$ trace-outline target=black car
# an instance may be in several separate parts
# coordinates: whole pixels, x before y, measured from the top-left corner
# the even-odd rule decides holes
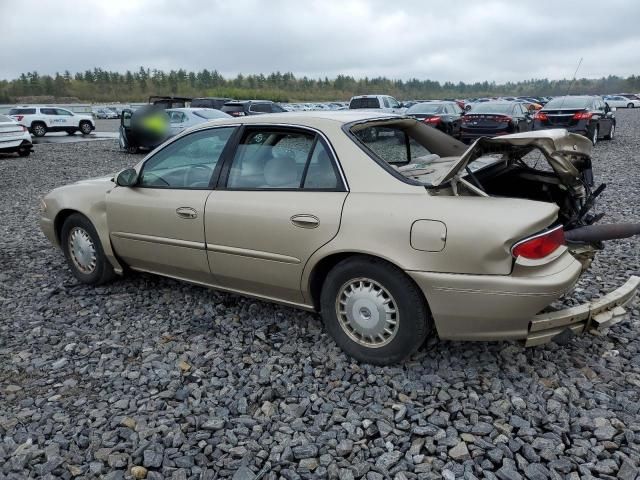
[[[461,119],[461,129],[460,127],[461,138],[465,143],[481,137],[491,137],[508,134],[528,131],[532,130],[532,117],[521,102],[489,101],[474,104],[470,111],[466,112]]]
[[[405,111],[405,115],[415,118],[430,126],[434,127],[448,134],[457,138],[460,136],[460,132],[461,118],[464,112],[455,101],[443,101],[437,102],[418,103],[413,105]]]
[[[269,113],[276,113],[285,112],[285,110],[279,105],[271,101],[259,100],[247,100],[243,101],[234,101],[226,102],[220,110],[232,116],[236,117],[248,115],[253,115]]]
[[[567,96],[553,98],[540,110],[534,116],[534,130],[561,128],[573,133],[581,134],[591,139],[594,146],[601,137],[608,140],[613,139],[615,134],[616,120],[612,111],[600,96]]]
[[[191,108],[209,108],[214,109],[221,110],[224,105],[228,102],[234,100],[230,98],[208,97],[203,97],[201,98],[194,98],[191,102]]]

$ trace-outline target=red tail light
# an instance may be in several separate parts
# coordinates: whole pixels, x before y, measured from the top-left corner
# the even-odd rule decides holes
[[[573,117],[574,120],[586,120],[591,119],[593,114],[590,112],[576,112]]]
[[[512,256],[516,258],[521,256],[525,258],[534,260],[544,258],[562,246],[565,242],[564,232],[562,225],[519,241],[511,249]]]
[[[512,121],[512,117],[508,116],[496,116],[495,119],[500,123],[508,123]]]
[[[238,117],[241,116],[245,116],[245,112],[243,111],[233,111],[228,113],[232,116]]]
[[[431,117],[427,118],[424,118],[423,121],[424,123],[434,125],[440,123],[441,120],[440,117]]]
[[[469,123],[472,119],[470,117],[466,116],[462,116],[461,119],[461,123]]]
[[[22,115],[16,115],[12,117],[14,118],[18,121],[23,121],[21,120],[25,117]]]
[[[548,117],[546,113],[539,111],[535,113],[534,118],[535,120],[544,121],[548,120]]]

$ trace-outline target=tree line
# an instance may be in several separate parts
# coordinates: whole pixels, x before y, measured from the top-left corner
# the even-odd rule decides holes
[[[183,69],[165,71],[140,67],[138,71],[115,72],[97,68],[73,74],[67,71],[53,75],[41,75],[36,71],[24,73],[14,80],[0,80],[0,103],[11,103],[28,96],[74,97],[81,101],[92,102],[145,102],[150,95],[171,95],[191,97],[213,96],[243,99],[257,98],[283,102],[290,101],[311,101],[347,100],[354,95],[372,93],[385,93],[400,99],[461,98],[488,96],[562,95],[567,93],[572,81],[568,79],[557,80],[537,79],[503,83],[487,82],[464,83],[442,82],[425,79],[396,80],[383,77],[367,78],[356,78],[346,75],[339,75],[331,79],[327,77],[322,78],[296,77],[292,72],[250,75],[239,74],[234,78],[225,78],[216,70],[187,71]],[[578,78],[571,87],[571,94],[599,94],[629,92],[640,92],[640,76],[633,75],[629,77],[610,76],[597,79]]]

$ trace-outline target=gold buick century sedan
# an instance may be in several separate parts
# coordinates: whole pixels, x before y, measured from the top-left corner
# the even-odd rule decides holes
[[[90,285],[102,284],[129,270],[148,272],[319,312],[329,333],[343,350],[360,361],[386,365],[406,359],[431,335],[458,340],[522,340],[529,346],[608,325],[624,318],[624,306],[632,300],[640,282],[635,276],[615,291],[587,304],[560,311],[549,311],[548,306],[571,289],[605,240],[639,234],[638,224],[603,225],[591,208],[603,188],[594,186],[588,139],[558,129],[479,139],[470,147],[410,117],[362,112],[300,112],[216,120],[191,129],[161,145],[134,167],[111,177],[86,180],[52,190],[42,201],[41,227],[48,239],[63,250],[75,278]]]

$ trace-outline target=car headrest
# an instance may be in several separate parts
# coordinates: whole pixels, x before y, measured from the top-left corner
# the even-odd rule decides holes
[[[275,157],[267,161],[264,170],[264,176],[266,184],[270,187],[282,188],[291,187],[297,187],[299,183],[297,167],[295,160],[292,156],[283,156],[279,157]]]

